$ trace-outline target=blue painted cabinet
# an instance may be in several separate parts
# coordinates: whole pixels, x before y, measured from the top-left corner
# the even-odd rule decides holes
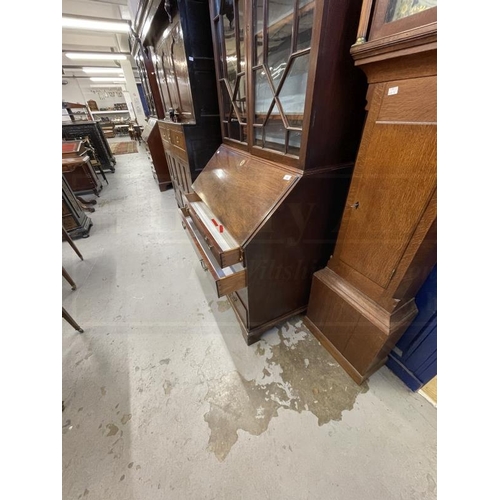
[[[416,391],[433,378],[437,373],[437,267],[436,265],[415,298],[419,313],[390,354],[386,365],[411,389]]]

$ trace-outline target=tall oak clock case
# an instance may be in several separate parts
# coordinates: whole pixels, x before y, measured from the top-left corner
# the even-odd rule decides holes
[[[366,73],[369,85],[367,95],[367,118],[335,250],[326,267],[315,274],[305,322],[322,343],[357,382],[361,382],[384,363],[389,352],[417,314],[414,298],[436,261],[436,210],[437,74],[436,58],[437,42],[436,0],[380,0],[374,3],[365,0],[356,43],[351,50],[355,63]]]

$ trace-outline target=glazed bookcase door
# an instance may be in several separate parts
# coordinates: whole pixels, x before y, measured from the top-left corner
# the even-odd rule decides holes
[[[252,3],[253,18],[252,29],[252,78],[254,108],[252,124],[253,128],[253,143],[254,149],[260,148],[279,152],[285,155],[298,158],[301,144],[310,58],[315,0],[258,0]]]
[[[245,0],[212,0],[211,5],[215,37],[216,59],[216,68],[217,74],[221,116],[222,136],[241,145],[247,145],[247,128],[248,124],[247,107],[246,64],[245,25]]]
[[[315,0],[212,0],[211,5],[221,118],[222,135],[227,142],[248,149],[255,154],[278,160],[288,157],[290,163],[298,161],[303,128],[315,6]]]

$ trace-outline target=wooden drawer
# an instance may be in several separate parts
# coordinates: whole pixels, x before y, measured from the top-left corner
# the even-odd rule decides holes
[[[163,122],[159,122],[159,128],[162,141],[165,151],[175,155],[184,160],[188,161],[187,151],[185,137],[183,127],[171,125]]]
[[[196,193],[186,193],[185,197],[187,201],[186,210],[204,239],[217,262],[222,268],[243,262],[244,258],[244,253],[242,249],[227,230],[220,223],[207,205],[200,199]],[[219,232],[222,227],[223,231]]]
[[[215,259],[206,242],[200,233],[185,207],[180,210],[183,224],[189,236],[195,250],[200,259],[200,263],[205,271],[209,274],[214,282],[218,297],[222,297],[247,286],[247,276],[245,267],[241,263],[231,266],[221,268]]]
[[[243,302],[239,296],[237,292],[228,294],[227,296],[233,307],[236,311],[244,326],[248,328],[248,313]]]

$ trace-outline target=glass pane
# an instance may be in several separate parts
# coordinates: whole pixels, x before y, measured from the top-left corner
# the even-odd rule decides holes
[[[269,0],[268,25],[268,48],[267,61],[274,87],[277,88],[279,82],[284,71],[289,57],[292,51],[292,34],[294,23],[294,0]]]
[[[298,131],[290,131],[289,133],[288,154],[299,156],[302,132]]]
[[[256,146],[263,147],[263,128],[261,127],[254,127],[254,141]]]
[[[245,75],[242,75],[239,80],[237,88],[236,93],[234,104],[238,111],[242,122],[246,123],[247,119],[246,112],[246,88]]]
[[[219,77],[222,78],[225,76],[224,72],[223,57],[222,45],[223,33],[222,34],[221,24],[218,19],[214,23],[216,35],[217,53],[218,54],[214,54],[218,68],[219,73]]]
[[[230,98],[225,84],[224,81],[220,81],[220,86],[223,104],[223,110],[221,110],[223,113],[223,117],[224,121],[229,119],[229,114],[231,109]]]
[[[229,137],[236,140],[240,141],[241,140],[240,133],[240,125],[237,119],[233,117],[229,123]]]
[[[265,131],[265,137],[264,148],[271,149],[279,151],[283,153],[285,152],[285,144],[286,130],[279,114],[278,117],[274,116],[270,118],[268,124],[264,127]]]
[[[294,127],[300,127],[302,126],[308,75],[309,63],[309,53],[300,57],[292,59],[291,67],[288,72],[284,83],[279,94],[281,104],[288,121],[288,125]]]
[[[274,97],[274,93],[271,89],[270,84],[264,69],[260,68],[254,72],[255,76],[254,78],[255,84],[255,123],[263,123]]]
[[[269,7],[268,10],[268,30],[272,29],[274,24],[278,23],[289,22],[286,20],[287,16],[293,15],[295,0],[268,0]]]
[[[245,125],[246,126],[241,126],[241,141],[245,143],[247,143],[248,138],[247,137],[247,126]]]
[[[263,0],[257,0],[254,4],[254,33],[255,38],[254,42],[255,46],[255,59],[254,64],[258,65],[263,63]]]
[[[239,35],[240,53],[239,68],[239,72],[245,71],[245,46],[244,42],[245,24],[244,12],[245,4],[245,0],[238,0],[238,7]]]
[[[218,14],[219,14],[220,10],[220,6],[221,0],[212,0],[214,16]]]
[[[437,0],[391,0],[386,13],[385,22],[392,22],[418,13],[437,6]]]
[[[221,16],[223,13],[223,31],[226,56],[226,68],[228,81],[233,89],[235,85],[238,71],[237,65],[236,40],[234,26],[234,9],[232,1],[226,0],[221,4]]]
[[[308,48],[310,48],[311,44],[313,23],[314,11],[314,0],[301,0],[299,4],[299,18],[298,22],[299,26],[298,28],[297,45],[296,51],[302,50]]]

